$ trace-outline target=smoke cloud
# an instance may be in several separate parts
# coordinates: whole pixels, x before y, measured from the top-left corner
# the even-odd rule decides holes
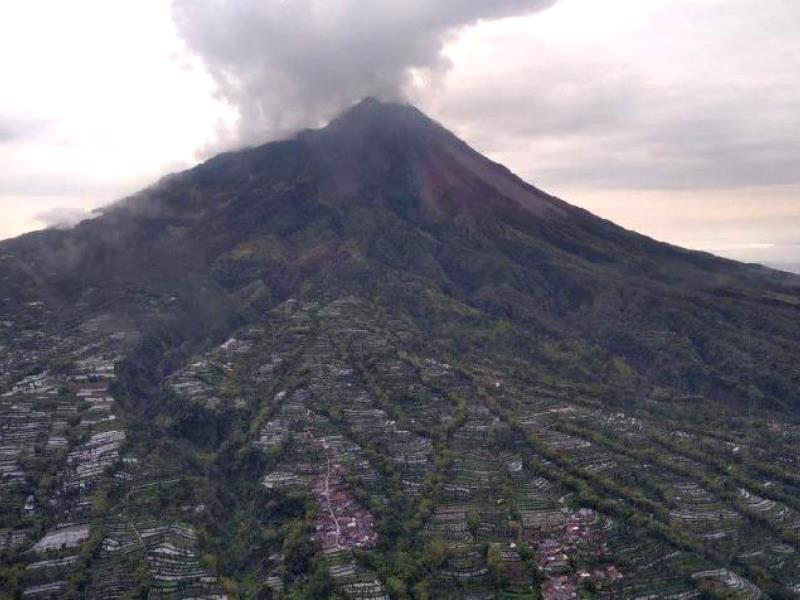
[[[238,136],[241,142],[250,143],[276,137],[298,128],[318,125],[341,109],[368,95],[389,99],[403,99],[412,83],[424,85],[434,83],[448,64],[441,52],[448,33],[477,22],[530,13],[555,4],[555,0],[340,0],[172,0],[172,15],[179,34],[190,49],[201,58],[216,83],[218,96],[239,111]]]

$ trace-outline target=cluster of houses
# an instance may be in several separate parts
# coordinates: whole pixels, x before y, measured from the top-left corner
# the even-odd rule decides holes
[[[378,542],[378,535],[375,529],[374,516],[357,502],[348,488],[346,481],[346,470],[340,465],[334,465],[329,467],[325,474],[314,482],[313,491],[318,507],[318,513],[315,534],[316,541],[323,550],[338,549],[357,549],[373,547]]]
[[[562,600],[578,598],[578,591],[590,582],[595,589],[612,588],[613,584],[623,579],[623,573],[613,564],[601,564],[609,555],[609,548],[603,541],[598,525],[600,516],[592,509],[582,508],[575,511],[543,511],[544,518],[529,520],[530,526],[524,529],[525,540],[534,551],[537,565],[543,575],[547,578],[542,587],[542,596],[548,600]],[[577,564],[589,562],[597,565],[590,568],[576,568]]]

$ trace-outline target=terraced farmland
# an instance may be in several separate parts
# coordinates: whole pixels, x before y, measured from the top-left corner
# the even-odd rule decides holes
[[[20,378],[2,395],[3,504],[2,549],[5,589],[23,598],[81,597],[110,599],[145,593],[153,598],[293,597],[403,598],[672,598],[789,596],[800,591],[800,482],[790,469],[775,468],[797,462],[796,426],[772,420],[768,425],[710,415],[706,428],[663,411],[665,400],[645,400],[632,411],[611,409],[587,386],[564,380],[546,382],[484,357],[457,356],[424,335],[413,321],[376,313],[369,303],[346,298],[323,303],[288,301],[224,341],[190,358],[161,385],[160,402],[137,408],[114,374],[125,333],[78,333],[65,345],[74,348],[72,365]],[[141,427],[144,413],[155,427]]]

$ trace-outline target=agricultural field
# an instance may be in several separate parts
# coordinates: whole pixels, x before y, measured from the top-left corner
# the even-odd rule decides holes
[[[283,597],[402,598],[730,598],[789,597],[800,592],[800,483],[797,475],[799,427],[779,420],[755,421],[697,400],[702,419],[687,418],[677,398],[651,397],[625,407],[609,407],[596,388],[564,379],[545,381],[518,369],[510,356],[455,356],[411,320],[383,313],[367,302],[348,297],[327,302],[287,301],[228,338],[195,355],[160,384],[157,402],[144,407],[131,402],[134,392],[120,383],[120,357],[130,332],[85,327],[37,346],[20,330],[18,363],[9,361],[0,432],[3,513],[1,534],[3,591],[8,597],[168,598]],[[54,366],[38,371],[27,365],[48,362]]]

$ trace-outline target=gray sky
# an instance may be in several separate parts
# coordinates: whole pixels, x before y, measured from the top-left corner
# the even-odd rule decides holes
[[[163,173],[185,168],[221,149],[282,137],[298,127],[316,126],[368,93],[387,98],[408,98],[479,149],[537,185],[623,225],[671,242],[745,260],[800,264],[800,2],[793,0],[496,0],[182,0],[74,0],[11,0],[0,5],[0,238],[44,226],[73,222],[91,209],[138,189]]]

